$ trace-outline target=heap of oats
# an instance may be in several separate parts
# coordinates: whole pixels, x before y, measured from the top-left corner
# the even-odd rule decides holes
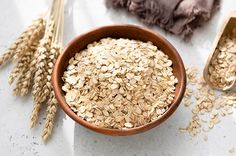
[[[189,123],[185,128],[180,128],[180,130],[184,132],[188,132],[191,136],[195,136],[199,133],[203,131],[205,132],[208,131],[213,128],[216,124],[220,123],[222,117],[232,114],[234,109],[236,108],[236,93],[226,92],[218,92],[211,88],[210,87],[203,79],[198,77],[198,72],[196,68],[186,68],[187,74],[188,83],[186,91],[183,102],[186,107],[188,107],[192,104],[194,103],[192,111],[192,118]]]
[[[86,49],[77,54],[69,60],[69,65],[64,73],[63,80],[65,82],[62,88],[65,92],[65,97],[68,104],[74,112],[85,120],[100,127],[112,128],[119,129],[137,127],[156,120],[163,115],[173,101],[175,94],[175,86],[178,80],[173,74],[172,70],[172,62],[166,55],[150,42],[145,43],[140,41],[125,39],[118,39],[106,38],[88,45]]]
[[[15,66],[10,75],[9,79],[9,83],[12,84],[15,80],[16,84],[12,94],[16,95],[23,96],[28,94],[31,89],[32,91],[34,102],[33,110],[31,118],[31,127],[34,127],[37,123],[40,109],[43,104],[47,104],[47,113],[45,126],[43,130],[43,140],[47,140],[50,135],[52,131],[55,116],[57,109],[57,102],[53,90],[52,91],[51,78],[52,70],[55,62],[62,48],[64,5],[64,0],[53,0],[50,10],[45,17],[41,17],[33,22],[33,24],[27,28],[27,30],[20,35],[20,36],[0,58],[0,65],[8,61],[12,60]]]
[[[221,38],[215,51],[212,59],[210,63],[209,70],[209,74],[208,76],[211,83],[218,88],[223,88],[223,89],[230,85],[235,78],[236,72],[236,27],[232,32],[222,37]]]

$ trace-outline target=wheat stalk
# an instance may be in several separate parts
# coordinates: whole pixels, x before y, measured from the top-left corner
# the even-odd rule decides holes
[[[33,82],[36,70],[35,65],[36,67],[37,59],[38,56],[35,52],[31,59],[30,66],[29,64],[29,69],[25,72],[24,83],[22,83],[22,85],[20,89],[20,95],[23,95],[21,96],[28,94],[29,91],[33,85]]]
[[[32,30],[28,32],[29,37],[30,36],[27,41],[22,42],[16,49],[15,59],[17,62],[9,77],[9,84],[13,84],[12,83],[18,76],[24,72],[26,68],[28,68],[31,59],[32,53],[32,47],[34,47],[39,41],[42,37],[44,33],[45,29],[45,21],[43,18],[39,18],[33,25],[34,29],[30,29]]]
[[[43,131],[42,137],[44,141],[47,141],[48,138],[51,134],[53,129],[54,123],[55,118],[58,106],[57,100],[56,100],[55,96],[51,82],[51,76],[53,68],[57,58],[60,53],[62,49],[63,40],[64,20],[64,0],[61,0],[59,5],[60,9],[57,9],[61,11],[58,15],[57,18],[57,22],[56,33],[54,37],[54,43],[51,48],[50,55],[48,62],[48,67],[49,67],[48,71],[48,75],[47,84],[45,88],[43,93],[46,94],[49,92],[50,92],[50,98],[47,104],[48,104],[47,109],[47,113],[45,125]]]
[[[27,31],[26,36],[22,42],[23,43],[19,44],[16,50],[14,57],[14,59],[16,59],[20,58],[29,47],[36,42],[37,42],[43,37],[45,30],[46,26],[45,28],[46,23],[44,18],[42,17],[41,17],[36,20],[35,20],[31,26],[29,31]]]
[[[48,62],[49,69],[48,70],[47,85],[44,86],[46,86],[44,89],[43,93],[47,95],[49,92],[50,94],[50,98],[48,101],[46,121],[43,131],[43,133],[42,137],[45,142],[51,134],[53,127],[53,125],[58,105],[56,100],[55,97],[52,86],[51,81],[51,76],[54,65],[57,58],[59,54],[61,49],[59,45],[54,44],[51,49],[50,54],[50,58]]]
[[[48,66],[47,73],[46,85],[44,85],[41,92],[39,93],[41,93],[39,97],[41,99],[46,99],[44,98],[48,96],[47,95],[51,92],[51,76],[53,69],[54,65],[59,54],[60,48],[58,45],[55,44],[51,46],[53,47],[51,48],[49,56],[48,55],[47,66]]]
[[[55,117],[58,107],[57,101],[55,97],[51,83],[51,77],[53,68],[56,60],[62,48],[63,35],[64,13],[64,0],[53,0],[52,3],[51,8],[46,16],[46,19],[41,17],[34,21],[20,36],[0,58],[0,66],[4,63],[13,59],[16,63],[14,68],[11,73],[9,79],[9,83],[12,84],[16,80],[16,85],[13,91],[13,94],[22,96],[27,94],[32,86],[32,93],[34,102],[33,109],[31,116],[30,124],[31,128],[35,126],[38,120],[40,111],[42,104],[47,103],[47,113],[45,126],[44,126],[42,138],[46,141],[52,132]]]
[[[23,96],[27,94],[32,85],[33,85],[32,82],[35,72],[36,58],[37,58],[36,51],[38,44],[37,42],[35,45],[31,46],[29,54],[30,54],[28,58],[28,65],[25,65],[23,70],[17,81],[15,89],[13,90],[13,94],[15,95],[19,95]]]
[[[24,73],[28,67],[31,61],[31,58],[34,53],[29,49],[28,49],[20,59],[15,66],[11,73],[9,77],[9,81],[8,79],[9,84],[12,84],[15,80],[16,78],[21,76],[23,73],[24,75]]]
[[[44,103],[47,97],[47,95],[46,95],[42,97],[41,94],[43,88],[47,81],[46,82],[47,76],[47,70],[48,66],[47,65],[47,60],[50,52],[51,42],[52,44],[52,39],[54,32],[55,25],[53,17],[50,17],[49,22],[48,20],[48,25],[46,29],[45,35],[41,41],[37,51],[39,57],[37,58],[36,71],[34,80],[33,91],[34,105],[31,117],[31,127],[34,127],[36,124],[38,120],[39,114],[39,112],[43,103]]]

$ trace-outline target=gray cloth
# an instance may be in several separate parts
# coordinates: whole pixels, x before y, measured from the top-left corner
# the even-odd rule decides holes
[[[106,0],[107,7],[120,8],[125,8],[131,13],[138,16],[142,21],[148,24],[154,25],[158,25],[168,31],[174,34],[178,35],[182,35],[186,38],[190,37],[193,33],[193,29],[201,25],[207,21],[211,18],[213,12],[218,8],[219,4],[219,0]]]

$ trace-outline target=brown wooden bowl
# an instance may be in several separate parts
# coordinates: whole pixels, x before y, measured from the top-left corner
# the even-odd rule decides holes
[[[141,27],[130,25],[116,25],[112,26],[107,26],[101,27],[81,35],[72,40],[64,50],[57,60],[54,69],[52,77],[52,81],[54,89],[55,94],[59,104],[66,114],[70,116],[73,120],[82,125],[94,131],[105,134],[110,135],[121,136],[134,134],[146,131],[158,125],[163,122],[176,110],[180,103],[183,97],[185,91],[186,85],[186,75],[184,65],[181,58],[175,48],[163,37],[161,35]],[[69,59],[82,50],[85,49],[88,44],[106,37],[117,38],[125,38],[138,40],[146,42],[147,41],[151,41],[155,45],[160,48],[163,52],[169,56],[173,63],[173,71],[174,75],[178,78],[179,82],[176,86],[175,98],[167,111],[158,119],[145,125],[138,127],[123,130],[117,129],[101,128],[95,125],[84,120],[73,112],[67,104],[64,97],[64,92],[62,91],[62,87],[63,83],[62,78],[63,74],[67,67]]]

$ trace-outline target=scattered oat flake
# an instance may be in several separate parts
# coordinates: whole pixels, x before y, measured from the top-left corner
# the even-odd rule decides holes
[[[187,131],[186,128],[179,128],[179,131],[182,132],[186,132]]]
[[[231,152],[231,154],[235,153],[235,148],[233,147],[228,150],[230,154]]]
[[[234,124],[236,125],[236,120],[234,120]]]
[[[130,123],[125,123],[124,125],[126,126],[124,127],[131,128],[134,126]]]
[[[208,141],[208,136],[204,135],[206,136],[203,137],[204,141]]]
[[[196,73],[197,69],[191,68],[187,68],[187,77],[188,79],[192,78],[196,79],[196,83],[191,83],[194,81],[187,81],[187,86],[183,101],[183,103],[187,108],[191,104],[193,107],[190,108],[192,112],[192,117],[186,127],[180,131],[187,132],[192,136],[195,136],[200,133],[203,132],[207,132],[215,127],[215,125],[220,123],[222,117],[224,117],[233,113],[234,108],[236,104],[236,93],[228,92],[220,92],[216,91],[209,86],[208,85],[204,80],[203,78],[197,77],[198,73]]]

